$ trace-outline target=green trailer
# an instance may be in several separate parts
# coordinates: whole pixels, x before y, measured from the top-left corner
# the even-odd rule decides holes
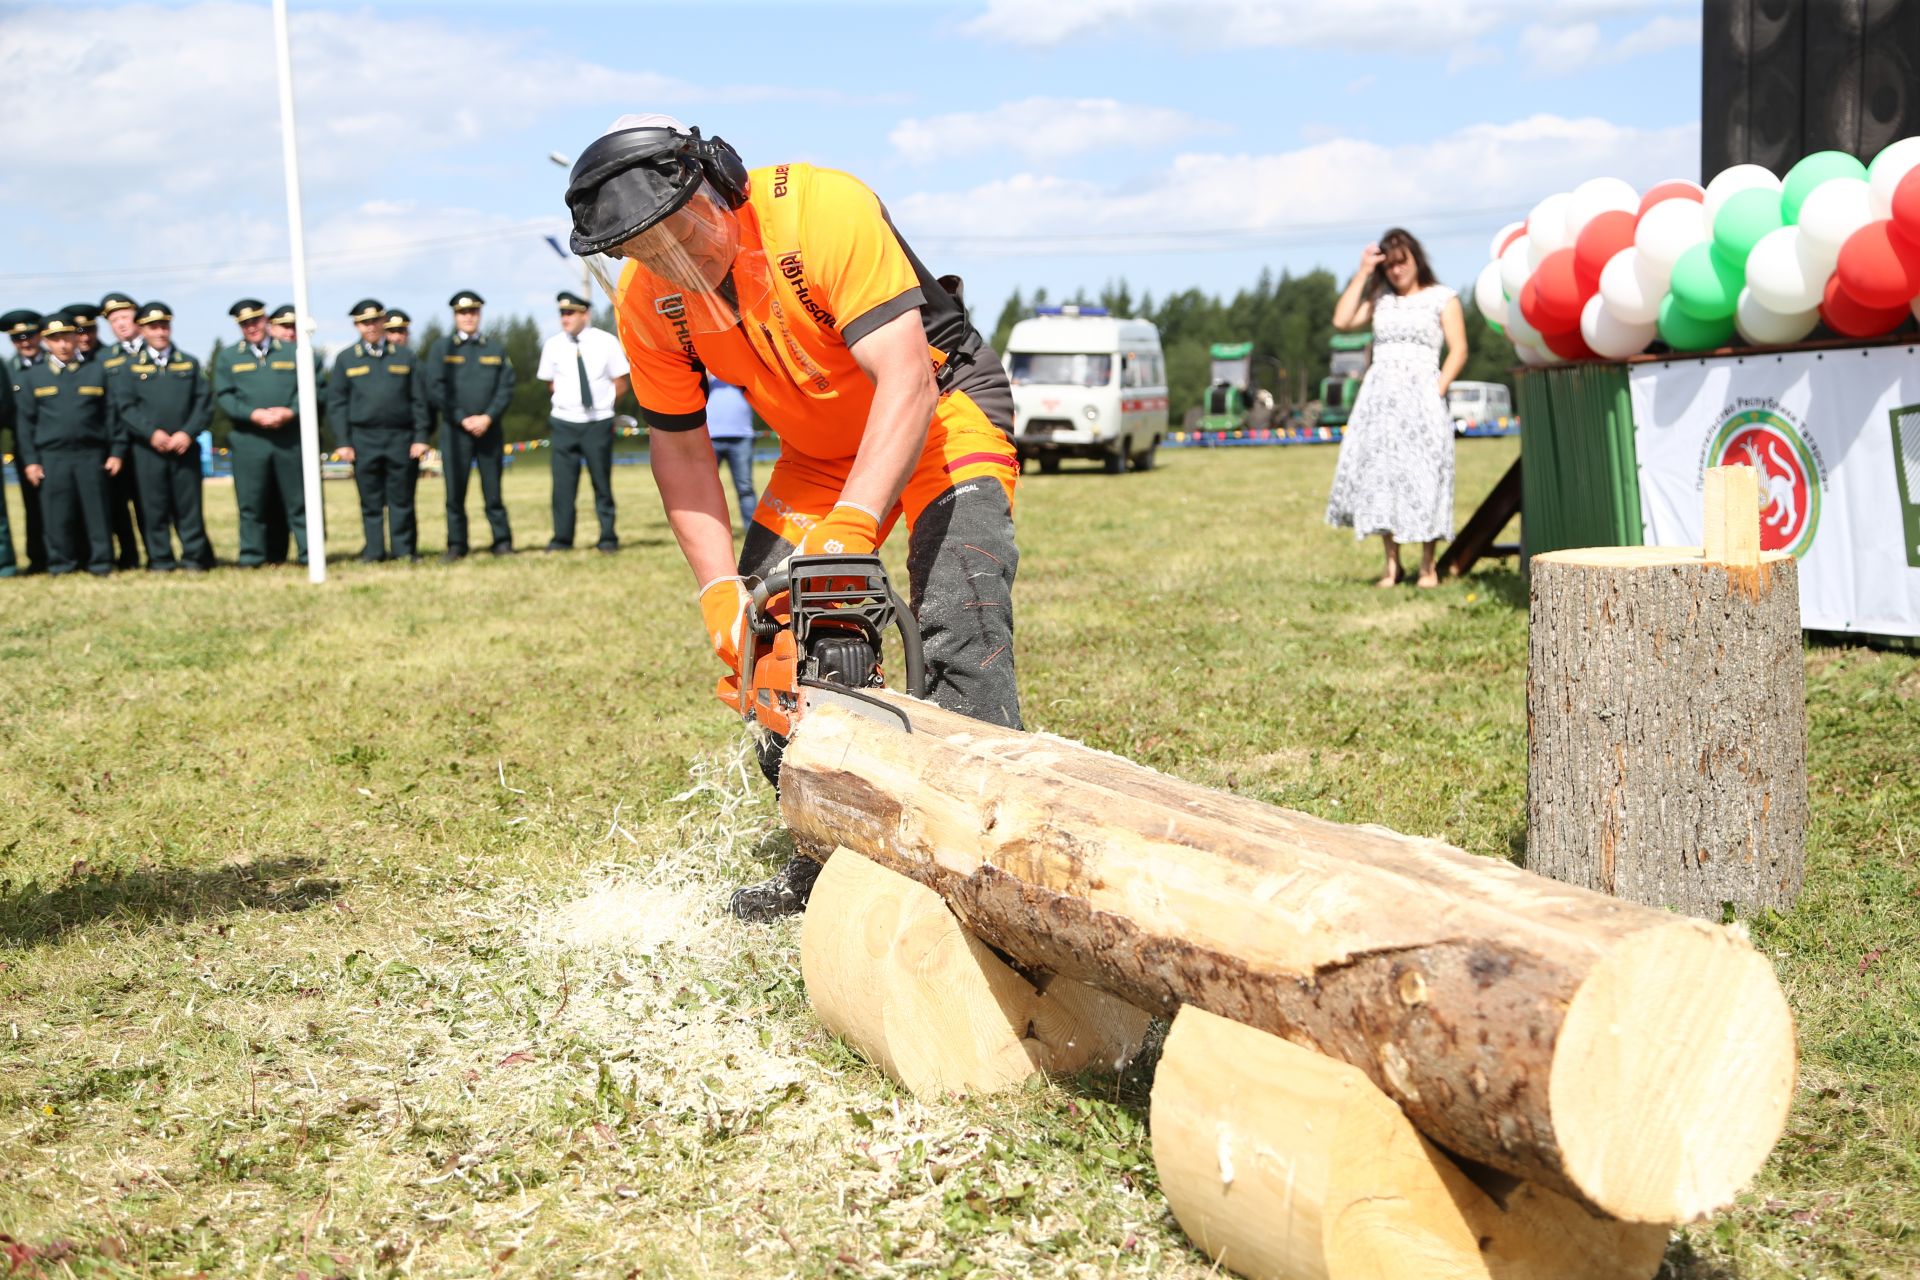
[[[1236,343],[1215,343],[1210,346],[1210,379],[1195,425],[1204,430],[1231,431],[1246,427],[1250,407],[1253,342]]]
[[[1361,383],[1369,364],[1370,332],[1355,333],[1335,333],[1330,340],[1330,373],[1321,382],[1320,395],[1321,409],[1316,425],[1329,427],[1344,426],[1349,419]]]

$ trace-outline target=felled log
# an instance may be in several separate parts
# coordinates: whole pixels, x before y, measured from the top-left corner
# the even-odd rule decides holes
[[[1737,466],[1709,471],[1708,548],[1597,548],[1546,553],[1531,560],[1527,868],[1553,878],[1640,903],[1719,921],[1727,904],[1742,914],[1791,908],[1802,885],[1807,802],[1804,678],[1796,561],[1786,552],[1760,553],[1753,470]]]
[[[1117,1070],[1139,1051],[1150,1021],[1148,1015],[1101,991],[1058,976],[1041,989],[964,931],[942,899],[923,885],[847,850],[837,850],[820,872],[802,925],[801,966],[809,1000],[820,1020],[917,1097],[991,1093],[1017,1085],[1042,1070],[1069,1073],[1098,1062]]]
[[[1668,1228],[1595,1217],[1569,1199],[1529,1183],[1464,1170],[1414,1129],[1397,1106],[1356,1068],[1191,1006],[1179,1011],[1156,1069],[1151,1101],[1152,1147],[1160,1184],[1180,1225],[1194,1242],[1224,1267],[1253,1280],[1647,1280],[1661,1264]]]
[[[822,703],[808,710],[785,751],[780,808],[802,848],[821,855],[841,845],[926,884],[944,898],[967,930],[1026,966],[1060,973],[1165,1014],[1189,1003],[1358,1066],[1437,1144],[1631,1222],[1689,1221],[1725,1204],[1757,1170],[1782,1130],[1796,1069],[1791,1017],[1768,961],[1732,932],[1575,889],[1433,841],[1333,823],[1195,786],[1059,738],[997,728],[894,695],[913,732]]]

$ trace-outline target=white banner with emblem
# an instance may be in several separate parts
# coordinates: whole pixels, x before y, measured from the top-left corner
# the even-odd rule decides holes
[[[1802,622],[1806,628],[1907,636],[1920,635],[1920,353],[1906,345],[1677,360],[1636,365],[1629,371],[1645,542],[1660,545],[1698,545],[1701,541],[1703,474],[1708,466],[1746,464],[1757,470],[1762,502],[1761,546],[1768,550],[1790,550],[1800,561]]]

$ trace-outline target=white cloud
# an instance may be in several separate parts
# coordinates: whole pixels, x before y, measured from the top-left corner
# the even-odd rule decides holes
[[[1598,26],[1591,22],[1549,26],[1534,23],[1523,30],[1518,44],[1531,74],[1538,76],[1562,76],[1595,65],[1610,65],[1670,48],[1697,44],[1702,36],[1699,16],[1684,18],[1661,14],[1611,44],[1604,43]]]
[[[1372,88],[1377,83],[1377,76],[1372,73],[1366,73],[1357,77],[1348,83],[1346,89],[1349,94],[1358,94]]]
[[[1195,248],[1320,235],[1330,240],[1399,222],[1418,230],[1422,218],[1499,221],[1481,210],[1525,209],[1546,195],[1603,173],[1619,176],[1642,187],[1666,177],[1692,175],[1697,169],[1698,125],[1646,130],[1600,120],[1539,115],[1507,123],[1475,125],[1431,141],[1390,146],[1346,137],[1270,154],[1191,153],[1143,179],[1112,185],[1027,173],[957,192],[923,193],[888,201],[908,238],[986,251],[1060,253],[1097,240],[1106,248],[1159,243]]]
[[[8,10],[0,19],[0,81],[9,89],[6,163],[0,166],[0,200],[33,207],[47,191],[112,214],[126,194],[168,205],[196,193],[279,188],[279,134],[269,12],[265,6],[210,0],[181,9],[138,4],[113,9],[73,6]],[[367,11],[296,11],[292,29],[303,177],[315,190],[332,183],[361,183],[434,154],[524,127],[531,113],[555,104],[562,85],[567,105],[757,101],[790,95],[752,84],[704,90],[649,71],[616,69],[575,55],[529,48],[523,36]]]
[[[1345,0],[1333,5],[1321,0],[1049,0],[1045,5],[1026,0],[985,0],[984,9],[962,26],[966,33],[997,42],[1035,48],[1087,42],[1125,29],[1142,30],[1189,47],[1333,47],[1362,52],[1430,53],[1440,49],[1454,52],[1512,23],[1538,18],[1549,8],[1534,0]],[[1550,7],[1556,21],[1564,23],[1623,17],[1680,8],[1676,0],[1556,0]]]
[[[902,120],[891,132],[888,140],[901,155],[923,164],[948,155],[995,150],[1013,151],[1032,161],[1052,161],[1112,147],[1157,148],[1197,134],[1225,132],[1225,127],[1170,108],[1125,104],[1111,98],[1075,99],[1032,97],[980,112],[965,112]]]

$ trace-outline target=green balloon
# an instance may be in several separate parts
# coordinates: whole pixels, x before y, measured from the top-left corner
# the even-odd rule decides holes
[[[1744,266],[1733,264],[1710,243],[1701,243],[1688,248],[1676,262],[1671,276],[1670,299],[1693,320],[1704,322],[1730,321],[1737,308],[1738,296],[1745,283]]]
[[[1504,326],[1488,317],[1486,321],[1489,328],[1495,333],[1500,334],[1505,334]]]
[[[1784,180],[1780,196],[1782,216],[1786,225],[1797,224],[1799,212],[1805,200],[1818,185],[1835,178],[1867,178],[1867,168],[1855,157],[1845,152],[1828,150],[1808,155],[1789,170]]]
[[[1733,336],[1734,326],[1731,318],[1703,321],[1692,316],[1676,304],[1676,298],[1670,295],[1661,302],[1657,324],[1659,336],[1669,347],[1679,351],[1707,350],[1726,345]]]
[[[1713,242],[1721,257],[1728,262],[1744,265],[1755,244],[1766,234],[1785,225],[1780,193],[1763,188],[1753,188],[1737,192],[1722,205],[1713,222]]]

